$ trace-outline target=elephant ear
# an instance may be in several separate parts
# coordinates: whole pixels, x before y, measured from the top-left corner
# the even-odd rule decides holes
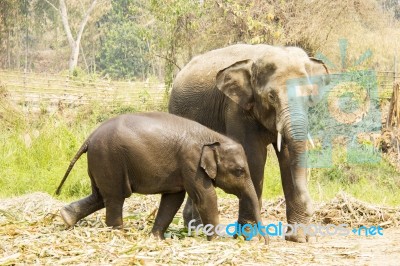
[[[308,105],[312,107],[316,105],[322,98],[326,91],[324,88],[320,89],[319,87],[323,87],[327,86],[330,82],[330,78],[328,69],[322,60],[310,57],[311,63],[311,69],[309,75],[310,76],[314,78],[313,83],[317,85],[319,89],[319,93],[315,94],[314,92],[310,97]]]
[[[217,175],[217,167],[219,159],[219,155],[217,150],[216,147],[220,145],[217,141],[216,143],[209,145],[204,145],[202,149],[201,159],[200,161],[200,165],[211,179],[215,180],[215,179]]]
[[[253,106],[254,102],[253,92],[251,84],[251,78],[252,74],[251,72],[253,61],[248,59],[248,60],[239,61],[228,67],[218,72],[216,78],[216,87],[220,90],[231,99],[242,107],[246,110],[250,110]]]
[[[322,60],[317,59],[312,57],[309,57],[312,63],[311,67],[312,65],[311,75],[314,76],[321,76],[321,83],[320,85],[324,86],[329,84],[330,82],[329,73],[328,69]]]

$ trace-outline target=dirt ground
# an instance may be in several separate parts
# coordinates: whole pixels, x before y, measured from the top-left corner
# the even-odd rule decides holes
[[[294,243],[283,240],[279,237],[270,237],[270,245],[264,245],[263,241],[256,239],[247,242],[242,239],[222,238],[209,242],[203,236],[187,237],[182,225],[181,212],[170,227],[169,233],[174,237],[161,242],[149,236],[160,196],[133,196],[127,200],[124,209],[124,231],[108,229],[104,224],[104,209],[83,220],[71,230],[66,230],[58,213],[60,208],[65,204],[44,193],[34,193],[19,197],[0,200],[0,265],[40,264],[65,265],[164,265],[174,264],[209,265],[360,265],[400,265],[400,209],[368,205],[342,194],[331,202],[316,205],[316,221],[342,222],[350,217],[354,217],[354,222],[348,221],[354,226],[358,224],[370,225],[376,223],[383,226],[383,236],[328,236],[314,238],[308,243]],[[284,201],[280,199],[273,202],[264,202],[262,213],[265,223],[284,221]],[[219,199],[221,222],[234,222],[237,214],[237,199]]]
[[[400,232],[400,228],[391,228],[384,231],[384,235],[377,237],[362,237],[358,236],[338,237],[322,237],[318,239],[318,242],[305,244],[297,244],[279,241],[275,244],[278,245],[276,251],[285,253],[285,249],[290,249],[294,256],[304,259],[302,263],[310,265],[399,265],[400,253],[400,241],[399,243]],[[289,263],[291,260],[284,260]],[[274,246],[274,242],[271,247]]]

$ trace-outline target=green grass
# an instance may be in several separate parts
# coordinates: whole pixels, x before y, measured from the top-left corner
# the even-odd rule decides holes
[[[125,105],[115,108],[103,106],[99,103],[93,103],[88,106],[63,111],[62,115],[58,113],[50,114],[44,112],[40,114],[23,114],[0,97],[0,198],[9,197],[37,191],[43,191],[53,195],[71,160],[90,133],[103,121],[110,117],[122,113],[143,111]],[[67,199],[79,198],[90,193],[90,182],[87,173],[87,165],[86,156],[84,155],[76,163],[65,184],[60,199]],[[165,106],[157,106],[159,110],[165,109]],[[142,108],[147,109],[145,104]]]
[[[23,194],[35,191],[45,191],[51,194],[54,193],[57,183],[61,178],[68,165],[68,161],[73,157],[73,153],[79,148],[79,140],[85,140],[83,136],[87,131],[78,125],[69,125],[52,117],[50,117],[44,121],[34,121],[38,124],[32,128],[24,127],[19,130],[1,131],[0,135],[2,140],[2,144],[0,156],[0,196],[5,197]],[[84,160],[81,160],[70,177],[69,184],[73,183],[75,188],[75,192],[82,192],[88,189],[85,175],[80,180],[77,176],[82,174]],[[31,139],[31,145],[26,139]],[[70,192],[64,194],[72,195]],[[64,190],[67,191],[71,190],[71,188]]]
[[[314,199],[319,201],[331,198],[340,190],[344,191],[358,198],[368,202],[394,206],[400,205],[400,195],[398,192],[400,189],[400,175],[393,166],[383,159],[376,163],[350,164],[346,161],[346,152],[343,148],[337,147],[334,151],[333,159],[334,163],[333,168],[313,169],[310,184],[310,189]]]
[[[121,113],[141,111],[127,106],[121,106],[117,108],[105,108],[99,103],[92,103],[91,105],[73,109],[65,109],[62,113],[50,114],[44,112],[38,115],[24,115],[4,100],[0,98],[0,198],[8,197],[38,191],[42,191],[53,194],[62,178],[71,160],[85,139],[99,123],[110,117]],[[400,205],[400,182],[399,173],[384,160],[376,164],[347,164],[345,150],[339,147],[335,147],[333,157],[334,164],[332,168],[311,169],[309,187],[312,198],[316,201],[326,201],[332,198],[340,191],[344,191],[356,197],[369,202],[391,205]],[[78,161],[64,186],[60,198],[66,200],[80,198],[90,193],[90,183],[87,173],[86,156],[84,155]],[[269,150],[265,173],[263,196],[269,200],[283,195],[278,162],[274,152],[270,148]],[[154,106],[145,106],[143,110],[149,110]],[[156,107],[165,111],[165,105]],[[222,191],[217,194],[226,196]]]
[[[345,149],[342,147],[335,147],[333,151],[333,164],[331,168],[326,168],[310,169],[309,180],[308,184],[311,196],[314,201],[327,201],[333,198],[339,191],[343,191],[357,198],[368,202],[393,206],[400,206],[400,174],[387,161],[382,158],[379,163],[351,164],[348,163]],[[265,173],[263,197],[269,199],[273,199],[280,196],[283,196],[283,192],[280,178],[280,174],[277,157],[273,151],[268,154],[267,163],[265,169]]]

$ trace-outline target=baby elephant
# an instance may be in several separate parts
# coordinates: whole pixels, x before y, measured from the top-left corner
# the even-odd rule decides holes
[[[123,226],[122,209],[125,198],[129,197],[132,193],[151,194],[162,193],[161,201],[152,231],[153,236],[163,239],[165,232],[182,203],[187,192],[197,208],[201,217],[203,224],[211,224],[215,227],[219,222],[216,192],[214,186],[219,187],[228,193],[236,195],[239,199],[239,223],[243,224],[247,222],[261,222],[259,205],[256,193],[251,180],[244,150],[241,145],[226,137],[196,122],[170,114],[154,112],[150,113],[127,114],[118,116],[103,123],[89,136],[71,162],[67,171],[56,192],[58,196],[62,186],[75,163],[83,153],[87,152],[88,170],[92,187],[92,195],[61,208],[61,215],[65,223],[69,226],[73,226],[77,221],[102,208],[106,207],[106,224],[117,228]],[[208,237],[209,241],[216,234]]]

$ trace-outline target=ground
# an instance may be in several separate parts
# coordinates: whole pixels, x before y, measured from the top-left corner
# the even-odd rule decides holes
[[[355,235],[312,238],[310,243],[294,243],[283,240],[279,237],[271,237],[269,245],[256,238],[251,241],[240,239],[222,238],[209,242],[204,236],[188,237],[182,225],[181,213],[178,213],[168,233],[174,237],[163,241],[159,241],[149,236],[155,213],[160,197],[135,195],[128,199],[124,207],[124,230],[112,230],[104,226],[104,210],[89,216],[72,229],[66,231],[58,210],[66,203],[57,200],[48,194],[37,192],[18,197],[0,200],[0,265],[29,264],[42,264],[73,265],[80,264],[103,265],[124,265],[131,264],[162,265],[173,264],[248,265],[342,265],[346,264],[357,265],[398,265],[400,256],[400,208],[391,208],[375,206],[361,202],[342,193],[330,202],[316,205],[315,222],[341,223],[346,222],[353,226],[379,224],[383,227],[383,236],[361,236]],[[278,199],[272,202],[264,202],[262,213],[264,224],[271,222],[284,221],[284,199]],[[235,221],[237,209],[237,199],[224,198],[219,200],[221,221],[226,223]]]

